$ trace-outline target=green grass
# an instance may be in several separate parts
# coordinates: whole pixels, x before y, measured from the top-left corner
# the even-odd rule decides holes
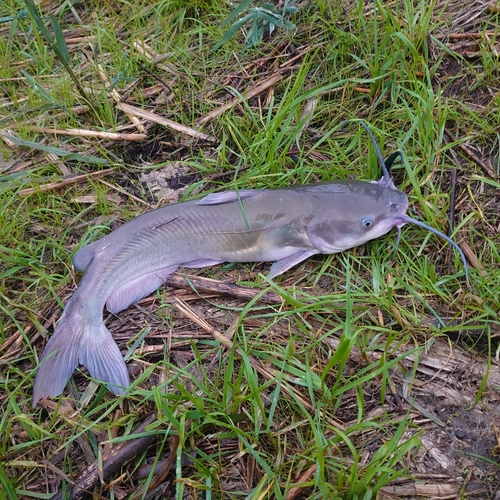
[[[335,1],[303,4],[292,20],[298,31],[281,30],[252,49],[244,48],[245,33],[239,33],[216,50],[232,6],[213,1],[120,3],[111,1],[74,3],[81,25],[67,4],[47,6],[38,22],[20,13],[26,6],[21,0],[7,0],[5,15],[11,18],[0,25],[0,249],[0,445],[0,498],[50,498],[51,491],[67,491],[92,461],[102,461],[109,447],[126,442],[150,413],[157,415],[140,436],[154,436],[155,445],[134,455],[116,473],[92,490],[106,498],[270,498],[295,498],[294,487],[306,498],[371,499],[398,478],[414,479],[421,435],[428,431],[410,402],[443,373],[422,373],[419,362],[439,343],[452,345],[457,331],[471,336],[470,357],[496,371],[500,270],[497,197],[498,185],[458,145],[464,143],[498,172],[498,101],[487,88],[495,83],[494,58],[486,43],[480,46],[480,58],[466,59],[435,37],[451,20],[451,13],[427,2],[377,3],[352,2],[344,13]],[[405,227],[397,253],[395,233],[335,256],[316,256],[272,281],[265,278],[268,264],[229,264],[201,271],[206,276],[280,294],[284,304],[271,305],[222,297],[185,298],[198,315],[231,341],[227,346],[177,309],[163,289],[154,298],[106,320],[133,370],[131,393],[117,398],[77,373],[63,397],[34,410],[30,404],[35,368],[46,339],[79,278],[72,273],[69,262],[76,248],[107,233],[114,220],[128,220],[146,210],[136,198],[151,201],[151,189],[141,181],[140,174],[180,163],[191,168],[186,197],[231,188],[273,188],[332,179],[377,179],[381,176],[373,147],[359,125],[339,126],[344,119],[367,119],[385,157],[400,148],[405,160],[392,168],[397,187],[405,191],[422,221],[447,231],[452,167],[457,169],[457,195],[454,238],[467,242],[486,271],[470,270],[472,289],[467,291],[459,257],[438,239],[417,227]],[[197,141],[159,125],[147,124],[148,140],[141,143],[55,135],[35,128],[136,132],[129,119],[118,108],[99,72],[99,66],[123,100],[195,129],[197,120],[280,70],[284,78],[269,91],[235,106],[200,127],[217,141]],[[97,171],[113,167],[114,175],[24,197],[22,190],[61,180],[67,174]],[[471,373],[466,390],[471,402],[490,412],[499,395],[485,376]],[[148,493],[158,476],[146,466],[170,457],[174,466],[160,489]],[[314,100],[315,112],[307,118],[303,110]],[[475,329],[486,331],[486,340],[474,337]],[[454,132],[457,142],[448,141],[446,131]],[[446,70],[452,61],[459,69]]]

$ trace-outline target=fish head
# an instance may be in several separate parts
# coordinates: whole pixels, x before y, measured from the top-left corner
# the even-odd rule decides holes
[[[391,182],[388,186],[385,177],[378,182],[348,181],[341,183],[336,183],[336,196],[330,199],[336,202],[328,204],[325,196],[323,204],[326,208],[318,209],[314,218],[306,229],[310,241],[319,252],[327,254],[340,252],[363,244],[386,234],[395,227],[398,231],[406,224],[416,225],[431,232],[444,239],[456,249],[460,256],[464,267],[467,284],[470,288],[467,262],[464,254],[460,247],[449,237],[433,227],[411,217],[407,214],[408,206],[408,199],[405,193],[395,188]]]
[[[335,187],[337,192],[330,202],[326,195],[317,212],[314,220],[308,225],[307,232],[309,239],[321,253],[336,253],[360,245],[384,235],[395,227],[399,227],[404,223],[402,217],[406,215],[408,207],[408,199],[405,193],[395,188],[382,185],[377,182],[348,181],[341,183],[337,183]],[[339,193],[339,186],[343,188]]]
[[[465,255],[457,243],[440,231],[407,215],[408,203],[406,195],[395,187],[388,170],[397,157],[403,158],[401,152],[397,151],[384,160],[377,142],[369,128],[363,121],[358,121],[368,134],[375,149],[383,175],[379,181],[373,183],[383,190],[380,197],[386,204],[386,210],[378,208],[378,220],[370,216],[363,216],[362,222],[370,225],[365,233],[359,226],[353,234],[353,241],[356,240],[360,244],[385,234],[395,226],[399,232],[402,226],[409,223],[420,227],[429,231],[442,238],[452,245],[459,254],[463,263],[467,285],[471,288],[469,278],[467,261]],[[373,213],[377,213],[375,206],[378,200],[369,197],[357,197],[364,211],[373,210]],[[343,244],[350,244],[347,237]],[[356,245],[351,245],[344,248],[350,248]]]

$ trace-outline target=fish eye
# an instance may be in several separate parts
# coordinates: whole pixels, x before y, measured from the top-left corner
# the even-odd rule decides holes
[[[366,216],[361,219],[361,224],[362,226],[367,228],[371,226],[372,226],[373,222],[374,222],[372,217]]]

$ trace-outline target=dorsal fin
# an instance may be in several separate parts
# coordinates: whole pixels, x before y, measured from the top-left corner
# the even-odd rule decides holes
[[[196,205],[202,206],[211,205],[217,205],[229,203],[233,203],[247,200],[254,197],[263,191],[258,189],[253,190],[249,189],[249,190],[230,191],[226,191],[215,193],[211,193],[197,201],[196,200]]]

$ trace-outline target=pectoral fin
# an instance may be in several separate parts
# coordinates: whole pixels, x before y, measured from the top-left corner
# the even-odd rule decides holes
[[[196,202],[196,205],[202,206],[209,205],[218,205],[222,204],[233,203],[247,200],[256,196],[264,190],[255,190],[226,191],[217,193],[212,193],[202,198]]]
[[[268,276],[268,278],[272,279],[277,276],[287,271],[287,270],[311,256],[316,254],[319,252],[307,250],[301,250],[285,258],[275,262],[271,267]]]
[[[149,295],[159,288],[165,281],[167,277],[178,269],[178,266],[173,266],[158,270],[153,273],[148,274],[130,282],[122,286],[113,292],[108,298],[106,302],[106,308],[112,313],[117,313],[127,308],[135,302]]]

